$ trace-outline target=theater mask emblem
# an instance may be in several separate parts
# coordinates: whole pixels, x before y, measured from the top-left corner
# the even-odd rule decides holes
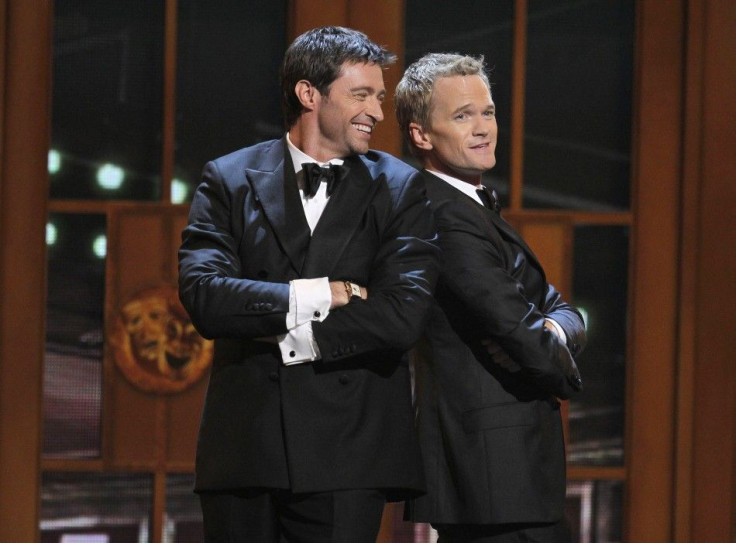
[[[169,394],[183,391],[199,380],[206,372],[212,361],[213,346],[211,341],[205,340],[196,331],[180,302],[175,287],[168,285],[163,285],[138,292],[123,303],[118,311],[110,333],[110,343],[116,365],[129,382],[143,391],[161,394]]]

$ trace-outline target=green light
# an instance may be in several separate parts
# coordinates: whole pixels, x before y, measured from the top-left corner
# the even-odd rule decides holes
[[[97,182],[100,187],[107,190],[115,190],[119,189],[123,182],[125,175],[123,169],[112,164],[107,163],[100,167],[97,174]]]
[[[92,247],[93,253],[99,258],[105,258],[107,251],[107,240],[104,234],[96,237],[93,242]]]

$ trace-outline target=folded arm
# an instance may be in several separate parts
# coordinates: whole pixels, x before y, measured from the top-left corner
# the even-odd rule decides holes
[[[435,231],[421,178],[414,174],[393,197],[393,206],[387,226],[383,232],[380,247],[373,260],[369,282],[365,286],[370,293],[365,299],[355,300],[330,312],[328,318],[319,323],[313,323],[314,334],[322,354],[322,363],[378,350],[393,349],[404,351],[411,347],[421,334],[431,302],[431,298],[438,271],[439,257]]]
[[[487,345],[492,357],[501,360],[510,367],[507,357],[533,382],[542,389],[559,397],[566,398],[581,388],[581,381],[574,361],[568,349],[548,327],[544,307],[537,307],[526,295],[524,286],[506,271],[504,260],[495,244],[461,226],[454,228],[441,230],[439,236],[444,262],[440,280],[468,311],[476,328],[478,337],[492,340],[495,345]],[[549,314],[551,319],[566,314],[558,299],[549,306],[556,305],[557,309]]]

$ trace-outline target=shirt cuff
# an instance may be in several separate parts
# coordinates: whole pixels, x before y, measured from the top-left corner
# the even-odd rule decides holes
[[[291,330],[287,334],[276,336],[284,365],[289,365],[303,363],[313,361],[321,358],[319,348],[313,336],[312,325],[310,321]]]
[[[564,330],[557,322],[550,318],[544,319],[551,324],[558,336],[561,342],[566,345],[567,343],[567,339],[566,334]]]
[[[299,326],[312,321],[322,321],[328,316],[331,300],[331,293],[328,279],[325,277],[313,279],[298,279],[290,282],[289,310],[286,316],[286,325],[288,330],[292,330]]]

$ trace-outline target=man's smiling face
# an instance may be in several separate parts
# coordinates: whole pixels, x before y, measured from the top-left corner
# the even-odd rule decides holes
[[[497,124],[495,116],[495,107],[488,88],[480,76],[475,75],[443,77],[436,81],[432,92],[429,127],[418,128],[422,136],[422,147],[425,151],[424,160],[425,167],[474,184],[480,183],[481,173],[492,168],[496,164],[495,151],[497,136]]]
[[[366,153],[369,149],[370,138],[375,125],[383,119],[382,104],[386,95],[382,69],[378,64],[355,63],[346,62],[342,65],[340,76],[330,85],[328,93],[319,97],[319,104],[316,110],[319,129],[319,137],[318,148],[331,158]]]

